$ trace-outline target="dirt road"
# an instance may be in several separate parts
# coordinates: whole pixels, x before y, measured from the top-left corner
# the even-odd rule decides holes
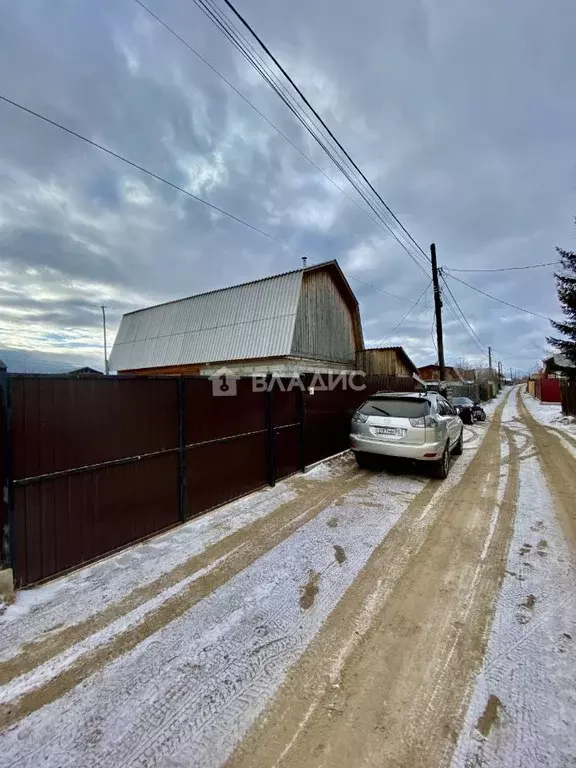
[[[514,446],[509,453],[510,468],[498,517],[493,517],[499,490],[501,403],[476,458],[450,496],[437,502],[416,498],[393,531],[379,547],[299,663],[293,668],[279,697],[230,762],[235,766],[254,766],[254,755],[260,755],[259,765],[313,766],[384,765],[388,766],[441,765],[450,754],[461,727],[470,681],[481,666],[494,604],[504,574],[507,550],[512,530],[518,484],[518,465]]]
[[[576,461],[560,437],[535,422],[514,391],[502,398],[490,422],[466,429],[465,451],[444,483],[404,471],[361,472],[345,457],[241,502],[93,568],[44,589],[0,625],[0,766],[211,766],[407,766],[529,765],[537,754],[545,764],[563,766],[575,751],[569,723],[576,715],[573,614],[565,609],[576,584],[573,554],[576,505]],[[530,676],[517,676],[518,665],[530,651],[535,656]],[[561,709],[564,720],[554,721],[553,708]]]

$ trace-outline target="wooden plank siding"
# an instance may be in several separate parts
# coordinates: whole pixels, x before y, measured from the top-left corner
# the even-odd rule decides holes
[[[196,376],[200,374],[201,366],[197,365],[179,365],[177,366],[171,366],[152,368],[148,368],[129,370],[123,370],[119,371],[119,376],[146,376],[169,375],[177,375]]]
[[[385,375],[401,377],[411,377],[416,370],[407,357],[400,348],[380,348],[378,349],[372,349],[362,350],[357,353],[357,368],[363,371],[368,375]]]
[[[335,281],[327,271],[315,271],[304,274],[296,319],[291,355],[309,357],[316,359],[354,363],[356,350],[362,346],[358,310],[353,308],[347,303]]]

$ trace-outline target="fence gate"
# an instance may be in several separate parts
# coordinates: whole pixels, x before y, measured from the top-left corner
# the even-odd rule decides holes
[[[350,416],[367,395],[377,390],[414,388],[411,380],[373,377],[357,380],[354,388],[343,382],[332,390],[315,387],[313,395],[305,386],[290,386],[290,380],[276,380],[272,386],[255,388],[251,377],[235,381],[236,392],[215,396],[211,380],[203,377],[84,377],[11,375],[0,372],[0,460],[2,547],[1,565],[13,566],[17,587],[33,584],[84,564],[278,480],[347,448]],[[310,386],[312,377],[306,377],[304,383]]]

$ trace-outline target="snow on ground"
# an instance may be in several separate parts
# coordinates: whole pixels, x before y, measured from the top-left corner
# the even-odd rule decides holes
[[[536,398],[526,392],[522,392],[523,401],[534,418],[542,424],[552,426],[561,430],[565,431],[569,434],[576,437],[576,418],[563,415],[561,405],[559,404],[542,403]]]
[[[287,539],[177,619],[59,699],[31,715],[4,735],[4,754],[19,755],[18,766],[37,766],[42,759],[48,766],[81,766],[153,765],[165,754],[171,754],[171,765],[201,766],[222,764],[281,683],[289,666],[297,660],[372,553],[423,485],[419,479],[380,475],[369,478],[366,485],[339,499],[337,505],[329,507]],[[16,684],[20,693],[33,682],[19,679],[5,687],[7,699]],[[86,738],[85,723],[98,737]]]
[[[12,656],[18,651],[18,646],[54,628],[79,622],[97,613],[106,605],[120,600],[137,587],[153,581],[232,533],[265,516],[297,496],[289,479],[273,487],[249,495],[195,519],[166,533],[130,547],[112,556],[41,586],[16,592],[16,602],[9,606],[0,620],[0,661]]]
[[[515,527],[508,557],[506,575],[498,602],[482,672],[478,677],[451,768],[467,768],[472,765],[528,768],[545,765],[549,768],[561,768],[573,764],[576,753],[576,654],[576,563],[554,513],[554,503],[527,432],[514,423],[507,407],[503,418],[514,431],[514,439],[520,454],[520,486]]]
[[[99,631],[65,649],[45,664],[8,682],[0,691],[3,703],[58,679],[59,674],[79,663],[89,665],[84,680],[11,727],[4,735],[0,765],[95,766],[140,765],[201,766],[222,764],[284,680],[288,668],[298,659],[376,548],[429,480],[426,476],[391,472],[375,474],[358,473],[359,483],[278,544],[184,612],[166,620],[163,625],[142,634],[142,640],[128,652],[91,668],[90,654],[136,628],[138,632],[170,598],[184,593],[191,582],[220,565],[219,561],[169,587]],[[0,622],[4,658],[17,651],[6,647],[39,638],[61,622],[69,625],[128,594],[136,586],[163,573],[236,530],[265,515],[296,496],[297,477],[208,514],[188,524],[46,586],[19,595],[15,608],[8,608],[9,621]],[[438,488],[436,500],[457,484],[486,434],[487,423],[465,428],[465,452],[453,465],[449,478]],[[348,454],[317,466],[306,474],[306,480],[329,481],[349,469],[353,459]]]

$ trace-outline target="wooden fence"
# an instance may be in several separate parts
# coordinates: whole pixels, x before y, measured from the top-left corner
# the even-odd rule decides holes
[[[368,395],[379,390],[408,390],[416,387],[412,379],[377,376],[342,380],[328,390],[308,378],[291,388],[289,380],[271,380],[256,392],[251,377],[231,382],[237,393],[214,397],[211,379],[200,377],[108,377],[8,376],[0,375],[0,431],[3,435],[0,457],[2,552],[0,564],[14,568],[16,586],[35,584],[171,527],[300,470],[307,465],[347,449],[351,414]]]
[[[562,411],[565,416],[576,416],[576,381],[562,381],[561,386],[561,391]]]
[[[534,396],[542,402],[547,403],[561,403],[561,391],[560,380],[556,378],[536,378],[534,384]]]

